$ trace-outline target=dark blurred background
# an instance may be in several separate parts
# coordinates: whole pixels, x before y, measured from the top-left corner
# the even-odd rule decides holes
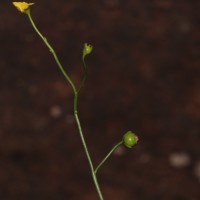
[[[137,133],[140,139],[138,145],[132,149],[119,148],[99,172],[98,177],[106,200],[200,200],[200,61],[200,11],[200,1],[179,0],[175,1],[171,0],[103,0],[99,1],[87,0],[37,0],[31,10],[33,18],[41,31],[55,48],[59,57],[65,68],[75,82],[79,82],[82,73],[81,56],[83,44],[87,42],[94,46],[94,51],[87,59],[89,70],[89,77],[85,86],[81,93],[79,104],[79,111],[85,135],[95,166],[103,157],[121,138],[126,131],[131,130]],[[0,136],[0,200],[67,200],[98,200],[93,184],[89,168],[72,114],[73,94],[71,89],[65,81],[57,68],[51,55],[31,26],[26,15],[20,13],[12,6],[11,1],[1,0],[0,5]]]

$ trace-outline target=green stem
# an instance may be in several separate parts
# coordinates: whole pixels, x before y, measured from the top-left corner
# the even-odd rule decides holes
[[[78,91],[79,93],[81,89],[84,85],[87,78],[87,74],[88,74],[87,70],[87,66],[85,62],[85,57],[83,54],[82,58],[83,70],[84,70],[83,74],[84,72],[83,77],[81,81],[80,85],[78,89]]]
[[[96,190],[98,194],[100,200],[104,200],[102,193],[100,189],[96,175],[91,157],[89,152],[88,149],[84,136],[80,122],[77,109],[78,101],[78,97],[80,89],[81,89],[85,82],[87,76],[87,72],[86,65],[84,60],[83,58],[84,72],[84,76],[80,85],[79,89],[77,90],[73,82],[70,78],[65,71],[58,58],[54,50],[48,42],[47,40],[41,33],[36,26],[33,20],[32,19],[30,12],[30,10],[28,10],[27,14],[30,21],[33,27],[37,33],[49,49],[53,56],[61,72],[67,81],[68,81],[72,88],[74,93],[74,115],[78,128],[78,129],[81,139],[86,155],[89,163],[93,179]]]
[[[36,26],[31,16],[30,11],[29,9],[27,13],[27,14],[30,21],[34,29],[46,45],[49,49],[53,56],[61,72],[66,79],[68,81],[72,88],[74,93],[76,92],[76,90],[75,86],[73,82],[67,74],[64,69],[57,56],[56,53],[47,40],[41,33]]]
[[[93,163],[91,159],[91,157],[89,153],[87,145],[85,140],[84,137],[82,130],[82,129],[78,115],[78,114],[77,110],[74,110],[74,114],[75,118],[79,131],[82,143],[87,157],[90,167],[92,175],[96,190],[98,194],[100,200],[104,200],[102,193],[100,189],[100,187],[98,183],[97,176],[96,178],[96,173],[94,172],[94,168]],[[76,97],[75,99],[77,99]]]
[[[97,173],[99,169],[105,162],[110,156],[123,142],[124,141],[120,141],[119,143],[114,146],[111,150],[100,163],[96,168],[94,172],[95,172],[95,175]]]

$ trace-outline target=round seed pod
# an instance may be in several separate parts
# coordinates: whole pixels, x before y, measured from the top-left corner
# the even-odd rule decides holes
[[[123,143],[127,148],[131,148],[136,145],[138,141],[138,137],[131,131],[129,131],[125,133],[123,137]]]

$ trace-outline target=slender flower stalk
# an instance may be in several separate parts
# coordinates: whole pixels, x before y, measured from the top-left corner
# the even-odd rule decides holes
[[[129,131],[125,133],[121,141],[115,145],[105,157],[96,168],[95,171],[95,173],[97,173],[99,169],[107,160],[114,151],[121,145],[123,145],[128,148],[131,148],[136,145],[138,141],[138,137],[131,131]]]
[[[86,43],[85,42],[82,54],[82,61],[84,73],[83,72],[83,77],[81,81],[80,85],[78,89],[78,93],[84,85],[87,78],[88,73],[87,70],[87,66],[85,61],[85,57],[91,53],[93,49],[94,48],[90,45]]]
[[[78,104],[78,98],[80,90],[84,84],[87,75],[86,70],[85,56],[91,53],[92,49],[92,47],[85,44],[83,52],[83,56],[82,59],[84,67],[84,76],[78,90],[76,88],[73,82],[64,69],[61,63],[58,58],[56,53],[53,48],[39,30],[35,24],[32,18],[30,11],[30,5],[33,5],[33,3],[27,4],[29,3],[21,2],[13,2],[13,5],[21,12],[27,14],[30,22],[32,26],[36,32],[45,44],[48,47],[54,58],[56,63],[65,79],[68,81],[72,88],[74,95],[74,103],[73,101],[74,107],[74,114],[75,120],[77,124],[81,140],[87,157],[90,167],[94,183],[100,200],[104,200],[96,175],[94,172],[94,168],[92,160],[89,152],[88,149],[83,133],[78,114],[77,106]]]
[[[65,71],[56,54],[54,50],[47,40],[41,33],[36,26],[31,16],[30,11],[29,9],[27,13],[27,14],[30,21],[32,25],[36,32],[40,37],[49,49],[53,56],[61,72],[66,80],[68,81],[72,88],[74,93],[74,114],[75,120],[77,124],[81,140],[87,157],[90,167],[94,183],[100,200],[102,200],[104,199],[101,191],[98,182],[96,175],[94,172],[94,168],[92,160],[85,140],[80,122],[78,114],[77,105],[78,107],[78,100],[80,88],[77,90],[73,82],[66,72]],[[85,64],[85,60],[83,58],[83,60]],[[86,69],[86,64],[85,67]],[[82,87],[82,85],[80,86]]]
[[[74,116],[78,129],[79,134],[81,139],[84,150],[89,164],[93,180],[98,196],[100,200],[104,200],[97,178],[96,174],[99,169],[105,162],[110,156],[120,145],[124,144],[126,147],[131,148],[137,143],[138,139],[136,135],[130,131],[127,132],[119,143],[115,145],[102,161],[99,164],[95,169],[88,149],[88,148],[85,140],[78,114],[78,100],[80,91],[84,85],[87,78],[87,66],[85,61],[85,57],[91,53],[93,49],[94,48],[90,45],[86,43],[84,45],[82,54],[83,74],[83,76],[80,83],[78,87],[76,87],[74,83],[65,70],[62,65],[58,58],[56,53],[53,48],[46,39],[36,26],[31,16],[30,10],[30,6],[31,6],[35,3],[17,2],[13,2],[13,5],[22,13],[27,14],[29,20],[33,28],[42,40],[52,54],[55,61],[60,71],[64,77],[67,82],[69,83],[73,91],[74,97],[73,106]]]
[[[115,145],[105,157],[98,165],[95,170],[95,175],[97,173],[100,168],[106,161],[110,156],[119,146],[123,144],[123,141],[121,141]]]

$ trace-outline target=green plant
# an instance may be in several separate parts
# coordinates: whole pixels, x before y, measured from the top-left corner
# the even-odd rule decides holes
[[[84,71],[83,76],[78,87],[76,86],[68,74],[63,67],[58,58],[56,53],[53,48],[49,43],[47,40],[38,29],[35,24],[33,20],[30,11],[30,7],[35,3],[17,2],[13,2],[13,5],[21,12],[26,14],[32,26],[36,32],[48,48],[52,54],[59,69],[62,74],[66,80],[67,80],[71,87],[73,91],[74,97],[73,106],[74,116],[78,129],[80,136],[84,149],[86,155],[88,160],[95,187],[98,194],[100,200],[103,200],[104,198],[101,191],[97,178],[97,173],[100,168],[110,156],[120,145],[124,145],[129,148],[131,148],[138,142],[138,138],[133,132],[129,131],[124,135],[121,141],[114,146],[111,150],[99,164],[95,169],[85,140],[81,125],[79,118],[78,111],[77,106],[78,108],[78,100],[80,91],[84,85],[87,78],[87,66],[85,61],[85,57],[91,53],[93,49],[94,48],[90,45],[86,43],[84,45],[82,55],[82,60]]]

